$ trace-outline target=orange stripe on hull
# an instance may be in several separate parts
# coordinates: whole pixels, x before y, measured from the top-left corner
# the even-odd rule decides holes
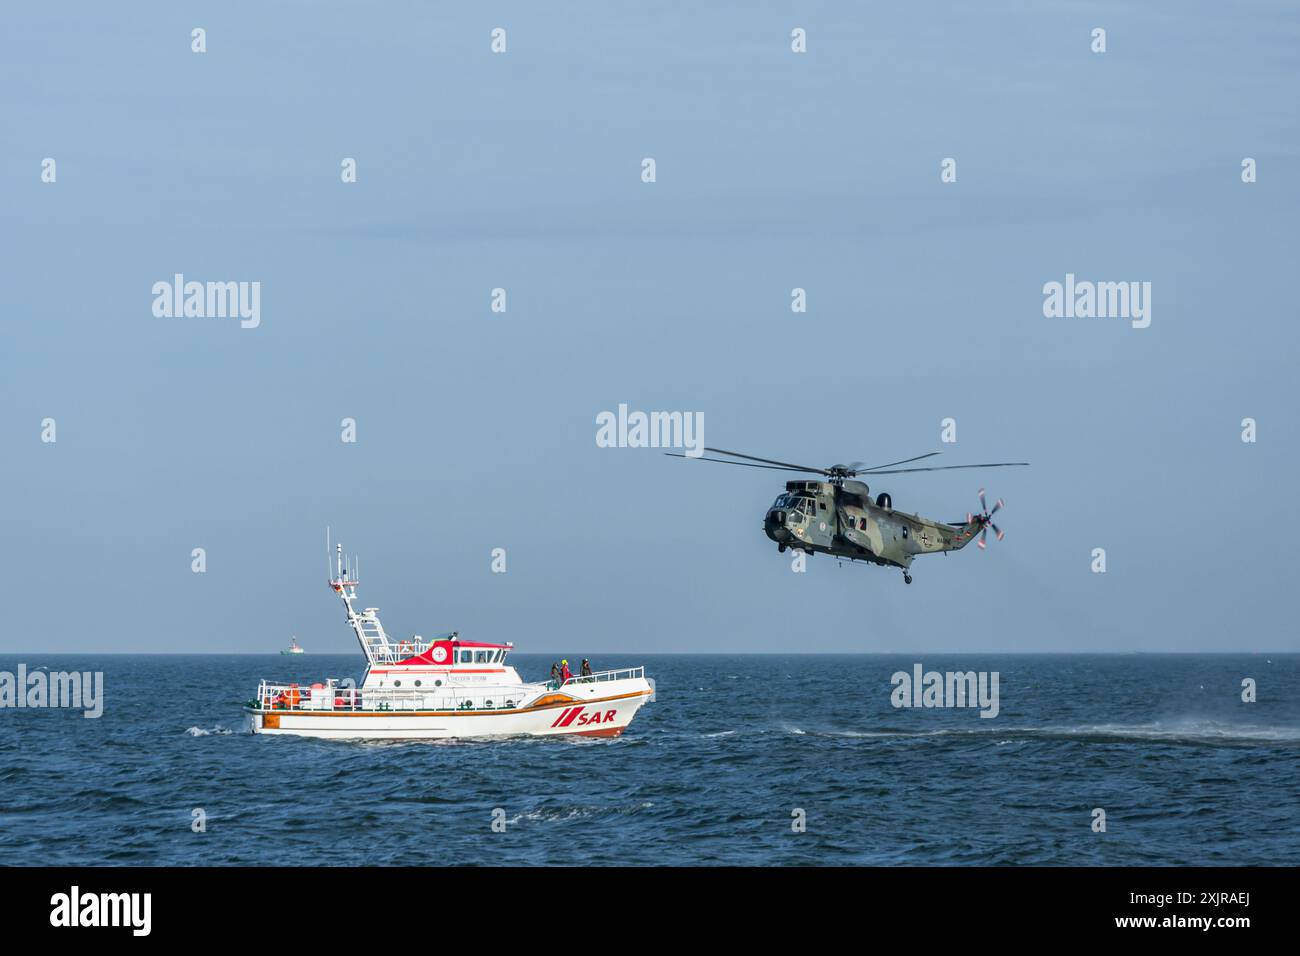
[[[579,703],[578,698],[562,693],[552,693],[544,696],[535,701],[532,707],[541,707],[558,703]]]
[[[607,728],[574,732],[575,735],[595,737],[618,737],[626,728],[618,727],[613,728]]]

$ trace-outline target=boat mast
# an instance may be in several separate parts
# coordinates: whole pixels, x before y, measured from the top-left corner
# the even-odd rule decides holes
[[[335,562],[328,581],[331,588],[339,594],[344,604],[347,622],[356,635],[369,664],[392,659],[394,651],[378,617],[378,608],[366,608],[359,614],[353,604],[357,597],[356,590],[359,583],[355,572],[359,561],[354,557],[351,561],[353,572],[350,576],[344,560],[341,543],[336,543]],[[327,528],[327,545],[329,538],[329,533]]]

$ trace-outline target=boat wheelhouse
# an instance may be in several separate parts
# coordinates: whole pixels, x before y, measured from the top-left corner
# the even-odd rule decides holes
[[[367,659],[367,668],[360,685],[349,679],[329,679],[309,684],[261,681],[256,696],[244,706],[252,732],[338,738],[420,739],[570,734],[613,737],[622,734],[641,705],[654,699],[655,685],[639,667],[574,676],[565,681],[525,682],[506,660],[514,645],[467,641],[454,632],[426,639],[418,635],[402,640],[391,639],[380,621],[378,608],[355,609],[357,581],[346,572],[340,545],[329,584],[343,602],[348,620]]]

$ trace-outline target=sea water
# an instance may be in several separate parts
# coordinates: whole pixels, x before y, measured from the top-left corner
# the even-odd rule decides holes
[[[103,672],[103,716],[89,720],[77,709],[0,709],[0,864],[242,865],[291,864],[1041,864],[1300,864],[1300,655],[1026,655],[806,656],[600,655],[587,652],[597,670],[645,663],[659,693],[619,739],[533,738],[488,741],[356,742],[250,735],[240,709],[261,678],[309,682],[326,676],[360,678],[361,660],[353,656],[3,656],[0,669]],[[997,673],[1000,705],[993,720],[971,707],[895,707],[892,676],[924,671]],[[526,679],[545,679],[551,659],[520,654],[511,659]],[[1255,681],[1256,702],[1242,701],[1244,679]]]

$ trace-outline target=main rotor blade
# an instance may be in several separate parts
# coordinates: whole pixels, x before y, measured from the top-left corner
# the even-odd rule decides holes
[[[720,463],[739,466],[760,468],[770,470],[795,471],[804,471],[822,474],[821,469],[807,469],[796,466],[778,466],[759,464],[752,464],[748,462],[732,461],[724,459],[691,456],[679,453],[666,452],[665,455],[687,459]]]
[[[1017,462],[1013,463],[992,463],[950,466],[940,466],[890,470],[870,472],[869,474],[892,474],[934,471],[1013,466],[1029,466],[1028,462]]]
[[[941,452],[935,451],[916,457],[872,467],[873,468],[859,469],[859,474],[872,472],[882,468],[887,468],[920,460],[941,454]]]
[[[818,473],[825,475],[830,474],[826,469],[800,465],[741,454],[717,448],[705,447],[705,451],[711,452],[768,464],[781,466],[785,468]]]

